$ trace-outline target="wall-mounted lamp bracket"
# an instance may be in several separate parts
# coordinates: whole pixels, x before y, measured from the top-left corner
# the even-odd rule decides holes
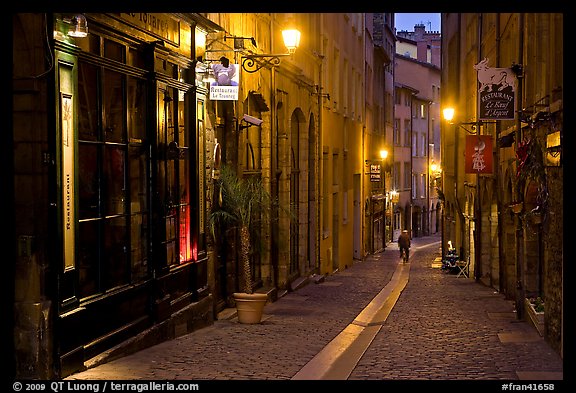
[[[242,67],[246,72],[250,73],[254,73],[258,71],[264,67],[269,68],[279,66],[281,61],[280,57],[290,56],[292,54],[281,54],[259,55],[251,55],[243,56],[241,63]]]
[[[256,47],[258,46],[254,37],[244,37],[230,36],[226,36],[225,35],[224,40],[225,41],[228,39],[233,39],[234,43],[234,49],[236,50],[240,50],[245,49],[244,45],[244,41],[246,40],[250,40],[253,46]]]
[[[449,124],[454,124],[465,130],[467,133],[472,134],[477,134],[477,128],[481,127],[485,124],[496,124],[496,121],[488,121],[478,120],[480,121],[472,122],[466,122],[452,123],[452,122]],[[464,126],[470,126],[471,130],[468,129]]]
[[[329,101],[330,99],[330,94],[328,93],[321,93],[321,89],[323,89],[318,85],[313,86],[315,87],[316,92],[311,94],[317,95],[320,97],[327,98]]]
[[[457,125],[468,133],[471,134],[476,134],[476,123],[458,123]],[[471,128],[471,130],[468,129],[464,126],[470,126]]]

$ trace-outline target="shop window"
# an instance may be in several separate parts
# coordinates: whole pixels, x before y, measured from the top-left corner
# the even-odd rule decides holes
[[[78,241],[77,245],[78,295],[82,298],[105,292],[111,288],[136,282],[145,278],[149,275],[147,266],[148,242],[147,165],[149,161],[145,125],[145,114],[146,81],[80,61],[78,76],[78,151],[77,170],[79,201]]]
[[[113,60],[120,62],[125,63],[125,56],[126,50],[125,46],[119,43],[112,41],[108,39],[104,39],[104,57]]]
[[[133,48],[129,48],[127,55],[127,61],[126,61],[128,65],[140,68],[145,68],[145,63],[144,56],[142,52],[138,50]]]
[[[96,34],[91,31],[87,37],[80,39],[76,39],[75,43],[82,51],[93,54],[93,55],[100,56],[101,40],[101,36]]]
[[[79,112],[78,110],[79,132],[79,139],[86,141],[98,141],[99,108],[97,94],[98,92],[97,80],[98,74],[98,67],[88,64],[81,64],[78,80]]]
[[[159,123],[156,143],[158,151],[157,182],[156,186],[159,208],[162,213],[163,224],[158,225],[156,237],[162,251],[160,257],[162,262],[168,265],[176,265],[188,262],[193,259],[191,244],[190,173],[189,150],[189,139],[187,135],[185,124],[185,95],[177,89],[163,86],[158,89]]]
[[[108,216],[125,214],[126,191],[124,174],[125,172],[125,156],[126,150],[125,146],[105,144],[102,148],[103,157],[102,164],[101,189],[104,215]]]
[[[123,86],[124,76],[116,72],[105,70],[103,73],[103,127],[105,132],[104,139],[107,142],[125,143],[126,139],[124,119],[126,114],[123,96],[124,87]]]

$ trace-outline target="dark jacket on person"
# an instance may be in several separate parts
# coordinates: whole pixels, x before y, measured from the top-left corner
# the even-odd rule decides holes
[[[404,232],[402,232],[399,237],[398,240],[398,246],[402,248],[409,248],[411,243],[410,237],[408,233]]]

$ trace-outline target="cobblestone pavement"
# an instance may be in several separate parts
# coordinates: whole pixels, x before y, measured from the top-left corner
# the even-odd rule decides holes
[[[513,310],[513,303],[492,289],[466,278],[443,273],[434,262],[440,254],[440,236],[413,238],[409,281],[390,314],[348,378],[352,380],[523,380],[562,379],[563,365],[561,359],[527,322],[517,320]],[[356,262],[350,267],[327,277],[318,283],[313,282],[266,305],[261,324],[247,325],[238,323],[235,319],[219,319],[211,326],[70,376],[66,380],[261,380],[276,381],[289,380],[349,324],[389,282],[400,261],[396,244],[392,242],[385,251]]]
[[[493,289],[461,276],[443,273],[441,269],[433,268],[430,261],[433,257],[428,249],[412,260],[409,282],[377,336],[356,367],[349,379],[439,379],[443,380],[500,379],[504,380],[561,378],[563,370],[562,360],[538,334],[532,325],[516,318],[513,302],[505,300],[503,296]]]

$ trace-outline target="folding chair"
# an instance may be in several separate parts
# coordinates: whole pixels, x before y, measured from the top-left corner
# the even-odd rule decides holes
[[[459,271],[456,277],[457,278],[461,276],[461,275],[465,277],[465,278],[469,278],[469,271],[470,257],[468,257],[466,261],[458,261],[457,264]]]

